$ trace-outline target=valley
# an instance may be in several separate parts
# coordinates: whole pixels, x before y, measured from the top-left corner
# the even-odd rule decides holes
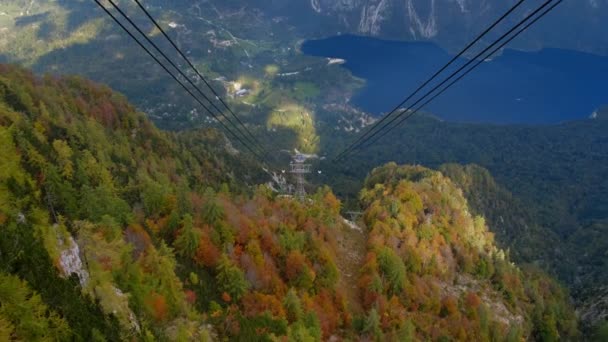
[[[332,159],[433,70],[514,1],[497,4],[479,0],[445,1],[228,1],[148,0],[145,5],[261,142],[272,150],[268,162],[260,163],[237,142],[226,138],[217,124],[89,0],[10,0],[0,3],[0,64],[0,75],[0,138],[3,144],[0,173],[0,285],[11,289],[0,294],[19,293],[11,308],[28,304],[38,316],[22,316],[24,325],[0,307],[0,340],[5,336],[96,339],[237,340],[256,334],[262,340],[466,340],[585,340],[606,337],[608,241],[608,115],[603,85],[607,70],[605,40],[606,1],[569,2],[451,92],[382,141],[337,164]],[[310,202],[300,203],[272,192],[268,174],[285,169],[290,159],[281,149],[319,155],[311,167],[322,172],[306,178]],[[118,1],[162,48],[171,48],[131,1]],[[342,217],[351,210],[364,213],[355,231]],[[65,257],[87,269],[88,281],[65,266]],[[29,328],[27,321],[42,320],[50,335]],[[38,293],[42,302],[26,300]]]

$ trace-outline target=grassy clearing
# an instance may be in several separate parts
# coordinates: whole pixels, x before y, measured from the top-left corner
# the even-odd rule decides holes
[[[306,153],[314,153],[318,152],[320,140],[314,124],[314,115],[304,107],[294,104],[290,104],[275,109],[270,115],[267,121],[267,128],[286,128],[291,130],[297,135],[297,145],[296,147]]]
[[[297,100],[304,101],[313,99],[319,96],[320,90],[318,86],[313,83],[309,82],[296,82],[293,88],[294,96]]]

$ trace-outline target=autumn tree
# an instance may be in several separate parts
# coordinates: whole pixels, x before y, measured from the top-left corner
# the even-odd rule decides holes
[[[197,264],[206,266],[207,267],[215,267],[219,259],[221,253],[217,246],[213,243],[207,234],[202,234],[199,243],[194,259]]]
[[[165,297],[153,291],[146,300],[146,303],[152,316],[158,322],[164,321],[167,316],[168,310],[168,306]]]

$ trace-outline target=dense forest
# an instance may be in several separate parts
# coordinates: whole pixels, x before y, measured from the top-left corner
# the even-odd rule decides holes
[[[607,204],[608,180],[605,176],[608,172],[608,110],[598,110],[594,118],[545,126],[504,126],[481,124],[461,124],[441,121],[429,115],[415,116],[395,133],[390,134],[378,144],[362,150],[343,163],[319,163],[325,172],[322,181],[331,185],[337,195],[351,208],[359,206],[358,193],[368,169],[392,161],[402,164],[419,164],[440,170],[462,188],[472,208],[487,218],[500,246],[511,250],[511,255],[515,261],[540,265],[569,286],[577,301],[587,307],[598,304],[584,324],[592,324],[604,320],[606,309],[603,285],[608,281],[605,252],[608,248],[605,234],[608,230]],[[340,150],[347,143],[336,140],[322,139],[322,148]]]
[[[364,213],[359,222],[346,221],[340,214],[342,204],[328,187],[319,187],[304,203],[278,194],[262,183],[265,177],[260,165],[235,151],[221,134],[213,130],[170,133],[159,131],[147,118],[110,89],[76,77],[37,77],[20,68],[4,65],[0,66],[0,233],[0,338],[14,340],[78,340],[82,341],[147,340],[274,340],[307,341],[335,339],[390,340],[575,340],[581,337],[568,293],[556,282],[535,267],[514,265],[507,251],[497,247],[483,217],[474,214],[459,187],[440,172],[421,167],[389,165],[371,171],[358,198]]]

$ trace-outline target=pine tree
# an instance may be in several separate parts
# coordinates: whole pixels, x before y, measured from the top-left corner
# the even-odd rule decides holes
[[[387,280],[389,285],[389,289],[392,294],[397,294],[401,292],[405,286],[406,276],[406,270],[403,261],[393,251],[393,250],[387,247],[383,247],[378,254],[378,263],[381,271]]]
[[[295,289],[291,288],[287,293],[284,299],[283,304],[285,308],[289,322],[294,322],[299,320],[302,316],[302,309],[299,297],[297,295]]]
[[[246,279],[244,273],[235,265],[231,261],[226,255],[223,255],[218,264],[217,269],[216,267],[217,273],[216,279],[218,288],[228,294],[232,299],[237,300],[249,289],[250,285]]]
[[[176,250],[179,255],[183,257],[193,258],[196,254],[199,244],[201,236],[199,231],[193,227],[193,220],[191,215],[188,214],[183,217],[182,223],[182,228],[178,237],[174,243]]]
[[[380,324],[380,317],[375,307],[369,313],[364,323],[363,332],[370,336],[378,341],[382,340],[382,332]]]
[[[56,313],[48,309],[38,294],[32,292],[28,287],[26,283],[13,276],[0,274],[0,335],[6,334],[12,330],[16,338],[29,341],[38,340],[62,340],[67,339],[71,334],[68,324]]]
[[[211,225],[216,226],[220,221],[224,219],[224,213],[223,209],[217,202],[215,196],[209,196],[207,201],[203,209],[203,218],[205,222]]]

